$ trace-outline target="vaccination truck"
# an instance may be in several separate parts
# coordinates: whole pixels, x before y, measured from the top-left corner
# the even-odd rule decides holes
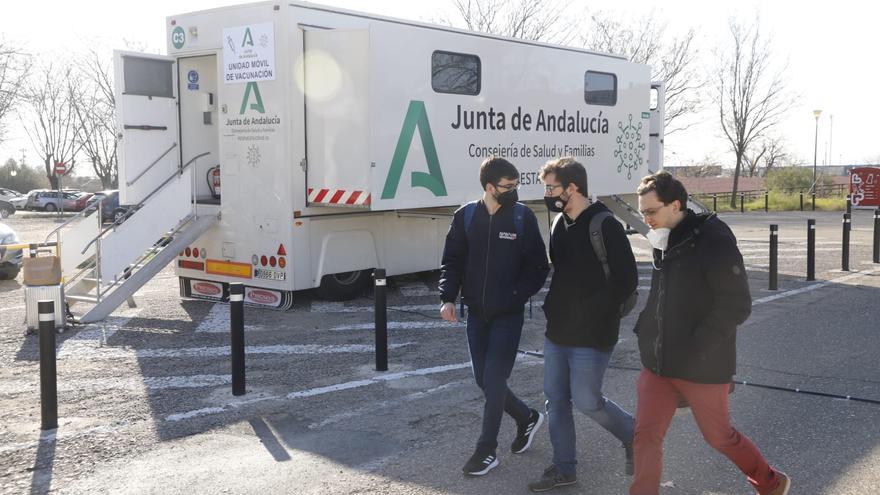
[[[650,80],[650,68],[619,56],[298,2],[262,2],[167,17],[167,56],[115,51],[120,203],[130,206],[128,217],[110,227],[82,227],[83,232],[65,237],[67,298],[87,308],[78,312],[82,322],[102,319],[168,263],[174,263],[182,296],[227,301],[230,282],[243,283],[248,304],[284,309],[291,306],[295,292],[315,288],[325,298],[344,299],[363,289],[373,268],[384,268],[389,276],[437,269],[452,211],[483,194],[478,178],[479,163],[492,155],[509,159],[521,172],[519,197],[545,219],[538,170],[549,159],[571,155],[586,165],[591,192],[634,227],[639,223],[627,201],[643,175],[660,168],[663,133],[663,86]]]

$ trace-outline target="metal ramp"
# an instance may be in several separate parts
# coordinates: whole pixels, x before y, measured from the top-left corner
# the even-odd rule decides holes
[[[636,206],[632,206],[638,204],[638,195],[634,193],[630,194],[620,195],[600,196],[598,199],[619,218],[641,235],[645,235],[650,229],[644,222],[641,215],[638,211]]]

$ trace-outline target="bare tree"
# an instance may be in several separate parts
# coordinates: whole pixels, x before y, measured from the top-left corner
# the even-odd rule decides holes
[[[115,188],[117,184],[117,133],[115,121],[115,100],[111,64],[92,48],[76,61],[77,76],[70,79],[68,86],[70,102],[76,118],[76,140],[84,155],[92,165],[93,170],[105,189]]]
[[[76,141],[77,123],[75,111],[70,101],[68,83],[72,73],[71,66],[50,63],[36,69],[25,85],[23,95],[25,103],[25,114],[22,118],[27,123],[24,128],[34,148],[43,162],[46,174],[52,188],[57,188],[59,178],[54,172],[54,162],[63,162],[68,166],[65,175],[72,173],[75,167],[75,159],[80,146]]]
[[[706,81],[697,65],[698,50],[694,42],[696,34],[694,28],[678,35],[670,34],[667,24],[653,11],[643,17],[632,21],[622,21],[605,12],[599,12],[591,15],[591,25],[583,31],[581,41],[584,47],[594,50],[626,56],[633,62],[649,65],[652,69],[652,79],[665,81],[665,135],[689,128],[692,124],[683,124],[681,117],[698,112],[701,105],[701,93]],[[670,125],[677,120],[677,126]]]
[[[453,26],[462,26],[470,30],[515,38],[564,44],[571,42],[574,36],[571,22],[566,14],[567,4],[560,0],[451,0],[456,14],[451,17],[442,17],[435,20],[440,23]]]
[[[759,174],[759,168],[762,159],[767,152],[767,147],[766,143],[761,143],[753,152],[749,151],[743,155],[743,175],[750,177],[754,177]]]
[[[763,141],[762,147],[766,149],[763,159],[764,166],[762,176],[766,177],[769,172],[775,167],[781,167],[792,160],[786,148],[784,139],[778,136],[774,136]]]
[[[10,46],[4,40],[0,38],[0,141],[2,143],[5,129],[3,122],[13,109],[21,94],[28,72],[27,56]]]
[[[745,156],[751,145],[764,136],[766,132],[778,124],[782,116],[792,105],[793,99],[789,94],[784,76],[786,65],[774,67],[770,40],[762,35],[758,18],[753,25],[746,25],[732,18],[729,23],[731,45],[726,49],[719,48],[716,55],[718,61],[715,85],[715,96],[723,132],[730,144],[736,158],[733,187],[730,206],[735,208],[736,194]]]

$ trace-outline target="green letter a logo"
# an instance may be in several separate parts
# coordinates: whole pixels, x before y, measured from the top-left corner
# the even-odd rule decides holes
[[[256,101],[250,105],[250,109],[255,110],[260,113],[265,113],[265,112],[261,96],[257,83],[252,81],[247,84],[240,110],[240,114],[244,115],[252,90]]]
[[[411,187],[423,187],[429,190],[436,196],[446,196],[447,194],[425,107],[424,102],[413,100],[409,105],[381,197],[383,199],[391,199],[395,197],[409,150],[416,128],[418,129],[429,172],[412,172],[411,179]]]
[[[249,27],[247,27],[243,38],[243,41],[241,46],[243,47],[247,45],[254,46],[254,45],[251,32]]]

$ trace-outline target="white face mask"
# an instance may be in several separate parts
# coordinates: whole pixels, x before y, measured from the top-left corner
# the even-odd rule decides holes
[[[650,229],[646,235],[647,239],[653,248],[658,249],[662,251],[666,250],[671,229],[667,228]]]

